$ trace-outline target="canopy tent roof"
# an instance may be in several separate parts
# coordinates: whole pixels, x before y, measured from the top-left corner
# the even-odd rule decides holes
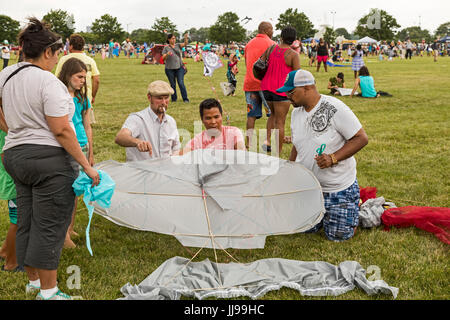
[[[170,158],[122,163],[109,160],[95,166],[108,173],[117,185],[109,208],[95,207],[95,212],[117,224],[138,230],[151,231],[175,236],[184,246],[218,248],[264,248],[266,235],[289,234],[306,231],[319,222],[325,212],[321,187],[314,175],[301,164],[257,153],[231,150],[196,150],[181,157],[175,156]]]
[[[445,36],[438,40],[438,42],[450,42],[450,36],[448,35]]]
[[[368,43],[377,43],[378,41],[367,36],[363,38],[358,40],[357,42],[358,44],[361,43],[363,44]]]

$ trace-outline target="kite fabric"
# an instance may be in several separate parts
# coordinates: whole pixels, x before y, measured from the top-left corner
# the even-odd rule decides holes
[[[394,203],[385,201],[384,197],[377,197],[379,198],[370,199],[366,200],[360,207],[359,212],[359,225],[365,228],[369,228],[376,227],[381,225],[381,216],[387,208],[388,207],[392,208],[397,206]]]
[[[222,62],[218,56],[213,52],[209,51],[202,51],[202,56],[204,64],[204,76],[207,76],[212,77],[214,71],[219,68],[223,66]]]
[[[381,217],[382,222],[387,230],[388,230],[390,226],[401,227],[409,227],[414,226],[423,230],[434,234],[441,241],[447,244],[450,244],[450,208],[438,207],[427,207],[407,206],[405,207],[391,208],[386,210]]]
[[[81,171],[79,176],[74,182],[72,186],[77,197],[78,196],[84,195],[83,200],[88,210],[89,220],[86,230],[86,244],[88,250],[92,257],[93,254],[90,242],[90,227],[94,209],[92,202],[95,202],[99,207],[106,208],[110,206],[115,187],[115,183],[107,173],[101,170],[98,170],[100,178],[100,183],[96,186],[92,187],[92,179],[83,171]]]
[[[207,149],[193,151],[182,156],[174,156],[166,158],[122,163],[110,160],[97,164],[95,167],[108,173],[117,184],[109,209],[94,204],[96,213],[119,225],[138,230],[156,232],[175,236],[184,246],[221,249],[230,248],[244,249],[257,248],[264,248],[266,236],[304,232],[320,222],[325,212],[322,190],[318,181],[312,173],[301,164],[258,153],[239,150],[221,150]]]
[[[264,259],[249,263],[214,263],[208,259],[198,262],[191,262],[187,259],[180,257],[174,257],[166,261],[138,285],[132,285],[128,283],[120,289],[124,297],[118,300],[178,300],[181,296],[194,297],[198,299],[203,299],[212,297],[221,298],[231,298],[245,296],[254,299],[258,299],[270,291],[278,290],[284,287],[293,289],[305,296],[335,296],[343,294],[358,287],[369,295],[380,294],[387,294],[397,298],[399,289],[388,285],[385,281],[381,280],[370,281],[366,279],[366,272],[357,261],[344,261],[337,266],[321,261],[308,262],[275,258]]]

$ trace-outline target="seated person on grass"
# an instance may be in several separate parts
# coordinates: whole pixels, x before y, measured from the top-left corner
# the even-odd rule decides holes
[[[234,150],[245,150],[245,143],[244,138],[240,129],[232,126],[222,126],[222,108],[219,101],[215,99],[207,99],[202,101],[199,108],[201,119],[206,130],[198,134],[186,144],[183,150],[179,152],[179,156],[185,154],[193,150],[200,149]]]
[[[361,91],[361,97],[368,98],[376,98],[380,96],[387,96],[392,97],[389,93],[381,91],[376,91],[374,84],[374,80],[372,76],[371,77],[367,67],[363,65],[358,72],[358,76],[355,80],[355,85],[350,96],[352,98],[354,94],[359,87]]]
[[[328,89],[330,89],[330,94],[336,95],[340,95],[339,91],[336,89],[341,88],[345,88],[344,74],[341,72],[339,72],[336,77],[329,78]]]

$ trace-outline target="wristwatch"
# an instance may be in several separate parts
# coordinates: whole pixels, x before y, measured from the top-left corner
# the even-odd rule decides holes
[[[330,156],[332,160],[332,166],[334,166],[334,165],[338,164],[338,160],[336,158],[334,153],[333,153],[331,154],[330,155]]]

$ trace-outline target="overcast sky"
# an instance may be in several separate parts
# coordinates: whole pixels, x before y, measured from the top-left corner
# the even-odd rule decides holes
[[[402,28],[419,25],[433,33],[440,24],[450,21],[450,0],[356,0],[352,1],[346,0],[279,0],[240,0],[236,1],[216,0],[186,0],[182,1],[174,0],[119,0],[97,0],[65,0],[14,0],[2,5],[2,13],[24,24],[27,16],[35,16],[41,18],[52,9],[62,9],[74,15],[76,31],[86,31],[86,27],[106,13],[118,18],[124,30],[130,32],[135,29],[142,28],[151,28],[156,18],[167,16],[177,27],[180,32],[192,27],[198,28],[213,25],[220,14],[229,11],[235,12],[242,19],[247,16],[253,19],[243,26],[250,31],[256,30],[260,21],[271,21],[275,25],[280,14],[289,8],[296,8],[306,14],[318,30],[322,24],[327,24],[336,28],[344,27],[351,33],[356,27],[358,20],[363,16],[369,13],[370,8],[376,8],[383,9],[396,18]]]

